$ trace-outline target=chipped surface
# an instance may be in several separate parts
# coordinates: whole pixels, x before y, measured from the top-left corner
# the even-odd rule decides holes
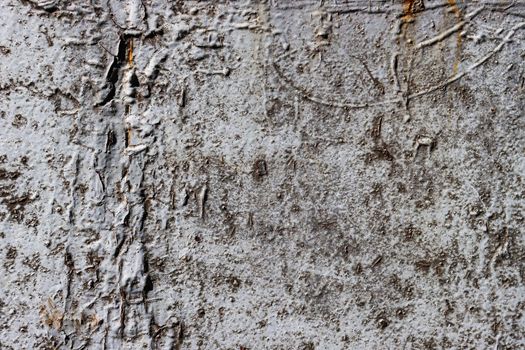
[[[192,1],[81,1],[1,0],[0,5],[0,269],[0,349],[431,349],[435,348],[514,349],[525,348],[525,251],[523,234],[525,155],[523,126],[525,5],[519,1],[414,0],[410,1],[258,1],[223,4]]]

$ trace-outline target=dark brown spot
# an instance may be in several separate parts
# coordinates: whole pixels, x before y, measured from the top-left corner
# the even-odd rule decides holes
[[[431,263],[428,261],[422,260],[415,262],[415,265],[417,269],[422,271],[426,273],[427,272],[428,272],[431,266]]]
[[[387,145],[383,143],[378,146],[372,149],[372,153],[367,154],[365,160],[367,164],[371,163],[372,161],[379,160],[393,161],[395,159],[394,158],[390,152]]]
[[[377,324],[378,328],[383,329],[384,329],[389,325],[389,321],[385,318],[383,317],[377,319]]]
[[[0,181],[3,180],[16,180],[21,174],[20,172],[16,171],[8,171],[4,169],[0,169]]]
[[[19,114],[18,114],[14,116],[14,118],[12,124],[14,127],[18,128],[25,127],[23,126],[27,125],[27,118]]]
[[[268,175],[267,162],[263,159],[259,159],[254,163],[252,172],[255,179],[260,181],[263,177]]]

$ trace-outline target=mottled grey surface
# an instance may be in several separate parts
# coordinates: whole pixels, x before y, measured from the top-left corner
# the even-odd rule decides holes
[[[525,349],[525,292],[524,181],[525,3],[521,1],[408,0],[220,2],[133,0],[0,0],[0,325],[0,349]]]

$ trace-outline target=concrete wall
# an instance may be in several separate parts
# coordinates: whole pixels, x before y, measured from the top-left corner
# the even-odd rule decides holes
[[[525,349],[524,140],[525,4],[521,1],[406,0],[222,2],[134,0],[0,0],[0,349]]]

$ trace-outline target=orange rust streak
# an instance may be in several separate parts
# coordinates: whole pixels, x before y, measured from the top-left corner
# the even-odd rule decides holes
[[[407,22],[413,19],[413,5],[415,0],[403,0],[403,15],[402,20],[405,22]]]
[[[403,13],[401,19],[401,37],[406,40],[407,38],[407,27],[410,23],[414,21],[414,17],[413,13],[414,7],[414,2],[417,0],[403,0]],[[410,42],[410,40],[407,41]]]
[[[133,65],[133,42],[134,41],[130,40],[128,52],[128,63],[129,65]]]
[[[448,0],[449,5],[452,7],[452,10],[457,18],[459,18],[461,14],[461,13],[458,7],[457,8],[456,0]]]
[[[130,128],[128,129],[127,130],[127,136],[128,142],[131,142],[132,134],[132,132]]]

